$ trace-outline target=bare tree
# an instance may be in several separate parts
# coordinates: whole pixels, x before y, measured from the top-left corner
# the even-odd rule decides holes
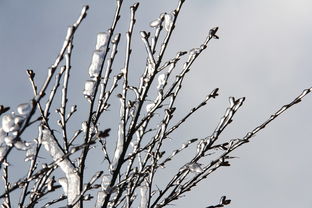
[[[192,65],[203,52],[211,41],[218,39],[218,27],[213,27],[201,45],[187,51],[179,51],[170,60],[164,60],[164,55],[173,32],[181,9],[185,0],[179,0],[176,8],[171,12],[163,13],[150,24],[152,31],[141,31],[140,36],[146,50],[146,65],[139,78],[139,85],[132,85],[129,80],[131,74],[130,60],[132,52],[132,36],[135,35],[136,12],[139,7],[139,2],[130,7],[130,19],[126,39],[124,66],[120,71],[112,71],[119,48],[121,34],[114,32],[121,16],[120,11],[123,4],[123,0],[116,0],[116,9],[111,26],[107,31],[98,33],[96,44],[89,69],[89,76],[84,84],[83,96],[89,104],[88,114],[80,128],[71,133],[68,127],[74,116],[78,111],[77,105],[68,106],[71,66],[71,58],[76,33],[87,15],[88,6],[84,6],[76,22],[68,28],[64,43],[55,61],[48,70],[48,76],[40,88],[35,81],[35,72],[28,68],[27,73],[34,95],[30,102],[21,104],[12,112],[9,107],[0,106],[0,114],[2,118],[2,125],[0,129],[0,157],[4,187],[1,190],[2,207],[46,207],[56,205],[66,207],[83,207],[85,201],[91,201],[95,207],[148,207],[157,208],[166,206],[177,200],[219,168],[230,165],[231,153],[239,147],[249,142],[256,134],[289,108],[301,101],[304,96],[311,92],[312,88],[306,89],[291,102],[283,106],[265,121],[241,138],[231,139],[225,142],[218,139],[226,127],[230,125],[236,113],[244,103],[245,98],[229,97],[229,104],[214,131],[203,138],[190,138],[177,149],[169,153],[165,141],[196,112],[218,96],[219,89],[215,88],[196,106],[176,121],[174,120],[177,98]],[[181,152],[193,146],[197,146],[191,158],[185,159],[185,163],[160,188],[156,180],[159,170],[171,165],[176,156]],[[16,149],[24,151],[25,161],[29,163],[29,169],[25,172],[26,176],[14,182],[9,180],[9,175],[14,167],[9,166],[15,159],[10,157]],[[111,110],[119,107],[118,122],[118,128],[101,124],[100,120]],[[96,170],[87,170],[88,158],[92,152],[96,152],[98,158],[103,161],[103,165]],[[34,140],[23,139],[23,133],[30,128],[37,129],[38,134]],[[218,204],[207,206],[211,208],[223,207],[230,204],[231,200],[222,195]],[[12,200],[12,195],[19,193],[19,200]],[[117,131],[117,138],[112,138],[112,129]],[[49,154],[44,158],[39,157],[45,150]],[[111,105],[114,99],[119,100],[119,105]],[[53,104],[57,104],[56,113],[52,113]],[[57,116],[58,127],[54,125],[54,120]],[[87,177],[87,172],[91,173],[92,177]]]

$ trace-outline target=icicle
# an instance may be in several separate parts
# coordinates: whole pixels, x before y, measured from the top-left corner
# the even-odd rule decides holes
[[[105,48],[108,42],[109,36],[110,35],[106,32],[101,32],[97,34],[96,50],[105,50]]]
[[[31,111],[32,107],[31,104],[27,103],[23,103],[17,106],[17,111],[19,114],[25,116],[23,115],[28,115]]]
[[[173,25],[173,21],[174,17],[173,14],[165,14],[164,19],[164,24],[165,30],[169,32],[171,28]]]
[[[99,75],[101,68],[104,57],[104,52],[101,50],[95,50],[93,54],[91,63],[89,67],[89,75],[91,78],[99,76]]]
[[[111,170],[115,170],[118,164],[119,159],[121,154],[123,150],[124,144],[122,136],[121,138],[118,138],[117,144],[114,155],[113,161],[110,168]]]
[[[123,122],[121,122],[119,126],[118,133],[118,137],[116,147],[114,153],[114,157],[110,166],[110,170],[111,172],[115,170],[116,170],[117,167],[120,161],[119,160],[122,153],[124,149],[124,137],[125,133],[123,127]],[[120,111],[121,115],[122,115],[122,107]]]
[[[165,78],[165,74],[160,74],[158,77],[158,84],[157,89],[159,89],[164,85],[166,81]]]
[[[93,97],[94,95],[95,85],[95,81],[93,80],[87,80],[85,83],[85,88],[83,92],[84,96],[87,98]]]

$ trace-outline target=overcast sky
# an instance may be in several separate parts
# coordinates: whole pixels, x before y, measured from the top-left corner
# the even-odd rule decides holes
[[[220,39],[212,41],[208,48],[193,66],[188,78],[184,82],[184,89],[178,103],[180,115],[201,101],[213,88],[220,87],[220,96],[194,117],[176,136],[185,139],[193,137],[203,137],[209,135],[215,127],[228,105],[228,96],[246,97],[246,101],[235,117],[233,122],[223,134],[224,139],[241,137],[265,120],[283,105],[290,102],[305,89],[311,87],[312,45],[312,1],[308,0],[188,0],[185,4],[179,17],[174,35],[165,57],[173,57],[178,50],[189,50],[200,45],[205,39],[211,27],[219,26]],[[311,158],[312,134],[312,96],[308,95],[299,105],[292,108],[262,131],[249,143],[233,154],[239,158],[234,160],[231,167],[219,170],[179,201],[174,203],[178,207],[204,207],[218,201],[223,194],[232,199],[231,208],[295,207],[308,208],[312,207],[312,162]],[[81,9],[89,1],[75,0],[34,1],[0,0],[0,104],[15,108],[18,104],[30,100],[32,96],[31,86],[28,81],[25,70],[31,68],[36,72],[38,81],[46,76],[47,69],[53,62],[63,42],[67,27],[75,21]],[[114,8],[114,1],[102,1],[94,0],[90,5],[88,16],[77,33],[74,46],[71,95],[73,103],[84,106],[82,97],[83,83],[87,78],[91,55],[95,45],[96,34],[109,28]],[[141,2],[137,17],[138,21],[135,31],[137,51],[135,50],[130,70],[142,70],[145,62],[145,51],[137,33],[141,30],[152,30],[148,26],[149,22],[158,17],[161,12],[169,12],[176,7],[177,0],[149,0]],[[122,11],[122,19],[117,31],[124,34],[127,28],[129,7],[135,1],[129,0]]]

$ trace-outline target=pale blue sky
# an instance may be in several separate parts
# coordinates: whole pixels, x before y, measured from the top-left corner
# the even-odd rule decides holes
[[[234,122],[228,127],[222,138],[237,138],[243,136],[266,119],[281,106],[289,102],[298,95],[303,89],[311,87],[312,45],[312,2],[308,0],[264,0],[260,1],[252,0],[210,0],[188,0],[184,5],[166,57],[173,57],[177,50],[188,50],[201,44],[205,39],[210,27],[220,26],[219,35],[221,39],[213,42],[193,66],[191,72],[185,82],[185,87],[178,103],[180,110],[176,116],[182,116],[184,111],[199,103],[213,88],[220,87],[220,96],[192,119],[173,139],[208,136],[213,130],[228,104],[228,96],[246,96],[246,102],[234,118]],[[312,207],[312,199],[310,195],[312,191],[311,139],[312,131],[311,94],[300,104],[289,110],[253,139],[254,140],[233,154],[240,158],[234,160],[232,166],[214,174],[185,197],[176,203],[176,207],[204,207],[217,201],[224,194],[233,200],[230,208],[296,207],[307,208]],[[32,92],[24,70],[33,68],[39,79],[45,77],[47,69],[53,62],[63,42],[67,26],[73,23],[80,12],[82,5],[89,4],[89,1],[72,0],[36,1],[0,0],[0,104],[9,105],[13,108],[31,98]],[[72,82],[74,86],[71,90],[72,103],[77,103],[83,108],[86,104],[82,97],[83,82],[87,79],[91,55],[95,45],[96,33],[106,30],[110,26],[115,1],[92,1],[87,19],[83,22],[77,34],[74,46]],[[177,1],[160,0],[154,1],[142,1],[137,15],[138,23],[135,34],[138,50],[133,52],[132,70],[141,70],[145,62],[141,57],[145,57],[143,45],[139,40],[138,31],[150,29],[147,24],[161,13],[174,9]],[[122,12],[123,18],[117,30],[123,34],[127,27],[128,8],[124,7]],[[123,63],[118,63],[115,70],[119,70]],[[165,176],[160,183],[165,183]],[[120,49],[121,57],[124,52]]]

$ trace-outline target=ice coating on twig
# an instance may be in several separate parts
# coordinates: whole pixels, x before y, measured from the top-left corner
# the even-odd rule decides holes
[[[54,175],[52,178],[48,178],[46,182],[47,189],[48,191],[52,191],[53,190],[53,186],[56,181],[55,182]]]
[[[32,161],[34,159],[36,152],[35,146],[33,146],[29,148],[28,149],[26,152],[26,156],[24,161],[27,162],[28,161]]]
[[[59,178],[58,181],[62,187],[64,192],[64,196],[65,194],[67,197],[68,190],[68,181],[66,177],[61,177],[63,178]]]
[[[2,160],[5,155],[6,155],[8,148],[7,146],[0,146],[0,159]]]
[[[173,14],[169,13],[170,14],[165,14],[164,19],[164,26],[166,31],[169,32],[172,26],[173,26],[173,22],[174,18]]]
[[[1,127],[0,130],[0,147],[1,145],[4,141],[4,139],[7,134]]]
[[[101,208],[103,203],[104,203],[104,200],[107,194],[105,193],[107,192],[102,191],[98,191],[97,196],[96,204],[95,207],[97,208]]]
[[[15,142],[15,140],[13,136],[6,136],[5,138],[4,136],[4,141],[7,146],[13,146],[13,145]]]
[[[97,34],[96,50],[105,50],[105,48],[108,42],[109,36],[110,35],[106,32],[101,32]]]
[[[65,175],[67,180],[67,192],[68,202],[69,204],[73,202],[79,194],[79,189],[80,183],[79,176],[70,160],[68,158],[64,157],[64,153],[55,140],[50,130],[46,129],[40,129],[40,130],[42,134],[42,144],[47,151],[48,151],[52,158],[58,165]]]
[[[111,175],[107,174],[105,174],[104,176],[103,174],[101,185],[102,190],[104,191],[109,187],[111,178]]]
[[[3,115],[0,126],[2,131],[6,134],[0,136],[6,144],[2,144],[0,154],[0,169],[3,169],[4,175],[9,174],[6,167],[8,163],[6,160],[11,152],[15,158],[15,149],[22,150],[28,149],[29,144],[20,139],[22,135],[32,124],[37,123],[31,128],[32,132],[31,137],[35,137],[36,132],[33,131],[39,122],[39,136],[33,140],[38,143],[35,145],[35,151],[27,151],[25,160],[31,160],[31,164],[26,168],[26,174],[22,176],[16,183],[8,183],[8,180],[4,177],[4,182],[1,187],[1,192],[5,191],[5,198],[2,205],[6,207],[20,207],[34,207],[48,192],[56,190],[49,186],[47,192],[46,183],[52,183],[48,179],[55,168],[61,169],[69,180],[68,184],[72,193],[67,196],[68,206],[79,194],[79,178],[69,160],[62,150],[62,146],[57,143],[60,142],[56,140],[50,127],[51,123],[49,119],[50,114],[49,109],[57,89],[60,84],[57,78],[62,77],[65,81],[69,75],[64,72],[66,68],[69,72],[70,64],[69,56],[70,57],[74,35],[78,28],[82,20],[86,17],[86,12],[89,6],[84,6],[80,16],[76,22],[68,28],[64,43],[56,59],[52,65],[47,71],[47,78],[37,82],[43,85],[40,88],[34,80],[35,74],[31,69],[26,70],[33,89],[33,95],[27,95],[33,97],[31,103],[23,103],[17,106],[16,114],[7,115]],[[41,168],[37,165],[42,163],[37,161],[41,144],[50,152],[50,158],[44,158],[50,161],[51,156],[53,159],[52,164],[46,165]],[[16,205],[10,204],[10,193],[16,189],[21,189],[20,200],[12,200]],[[66,107],[62,102],[59,112],[66,112]],[[51,89],[51,80],[56,77],[56,84]],[[0,106],[0,116],[7,109]],[[48,101],[40,102],[45,95],[48,95]],[[65,66],[61,66],[59,71],[59,66],[62,60],[65,60]],[[35,112],[35,107],[38,107],[39,114]],[[73,205],[72,207],[78,208],[81,205]],[[42,202],[39,207],[46,207]],[[3,198],[3,193],[0,193],[0,198]],[[64,118],[63,124],[68,121]],[[67,101],[67,97],[64,97],[65,102]],[[49,200],[48,204],[54,201]],[[64,85],[64,90],[68,87]]]
[[[31,111],[32,107],[30,103],[23,103],[17,106],[17,112],[21,115],[28,115]]]
[[[140,195],[141,199],[139,208],[147,208],[148,206],[148,196],[149,198],[148,186],[146,185],[142,185],[140,188]]]
[[[93,54],[91,63],[89,67],[89,75],[91,78],[99,76],[99,75],[101,68],[104,57],[104,52],[101,50],[95,50]]]
[[[199,173],[203,172],[203,169],[201,168],[201,164],[195,163],[189,163],[191,164],[187,164],[187,168],[192,172]]]
[[[148,75],[150,78],[153,74],[155,70],[155,69],[151,63],[148,63],[147,69],[148,71]]]
[[[114,155],[113,161],[110,168],[111,170],[115,170],[118,164],[119,159],[121,154],[123,150],[124,142],[122,137],[118,138],[118,139]]]
[[[10,133],[8,132],[12,131],[12,127],[13,129],[15,125],[14,120],[14,116],[10,114],[7,114],[3,116],[2,119],[2,128],[5,132]]]
[[[81,125],[81,129],[85,134],[87,131],[87,121],[83,121]]]
[[[190,50],[190,56],[192,56],[197,55],[200,51],[200,49],[198,48],[194,48]]]
[[[128,65],[131,61],[131,53],[135,42],[131,41],[132,28],[136,21],[133,12],[130,18],[130,28],[126,34],[127,42],[125,65],[121,73],[114,77],[110,76],[111,70],[120,67],[118,63],[116,67],[113,64],[119,41],[119,33],[113,38],[110,56],[106,59],[107,69],[103,71],[101,67],[104,63],[105,49],[111,36],[105,33],[98,33],[95,49],[89,71],[90,77],[85,86],[84,94],[88,100],[95,97],[94,85],[98,84],[104,91],[100,93],[98,107],[95,99],[92,99],[89,117],[76,132],[66,147],[66,143],[62,145],[60,140],[66,136],[53,132],[54,128],[47,112],[38,120],[46,129],[43,133],[42,143],[39,142],[28,149],[26,154],[28,157],[24,160],[32,160],[32,164],[37,164],[36,160],[39,154],[41,143],[53,157],[52,163],[43,167],[45,172],[37,176],[46,179],[49,168],[59,168],[65,173],[65,177],[60,180],[69,203],[68,207],[80,207],[84,200],[90,200],[93,196],[84,192],[94,189],[91,194],[99,193],[95,207],[131,207],[135,206],[146,207],[163,207],[182,196],[204,178],[213,171],[216,166],[209,167],[210,163],[203,168],[198,162],[202,158],[209,155],[207,151],[211,146],[215,148],[214,142],[220,133],[231,121],[233,115],[243,101],[230,98],[230,106],[213,136],[209,136],[199,141],[197,154],[187,165],[183,165],[183,171],[177,173],[162,190],[157,187],[156,174],[159,167],[164,167],[165,163],[171,161],[175,155],[187,148],[189,144],[194,143],[198,139],[191,139],[180,148],[175,150],[165,161],[158,161],[167,155],[163,149],[165,139],[175,139],[168,136],[183,123],[198,109],[206,104],[210,97],[214,97],[218,94],[211,94],[196,107],[192,108],[182,119],[172,126],[172,118],[176,109],[175,104],[180,88],[185,85],[182,82],[194,61],[206,47],[206,43],[190,51],[190,56],[183,66],[182,72],[176,74],[173,70],[184,52],[180,52],[175,58],[165,61],[164,55],[177,17],[181,7],[179,6],[170,14],[163,14],[149,25],[154,29],[154,35],[147,32],[141,33],[147,52],[148,57],[146,61],[147,67],[142,77],[142,84],[138,86],[128,82],[128,74],[132,82],[132,71]],[[111,143],[106,143],[106,136],[101,137],[97,128],[108,128],[111,122],[103,122],[100,117],[102,112],[108,111],[111,102],[110,97],[115,94],[114,88],[124,91],[116,93],[121,102],[120,125],[118,140],[115,153]],[[104,177],[101,184],[90,184],[99,177],[97,173],[89,183],[80,186],[79,181],[83,182],[88,174],[84,174],[88,167],[87,155],[91,145],[99,147],[92,142],[101,143],[105,162],[101,168],[107,168],[111,164],[111,174]],[[13,114],[15,124],[9,128],[10,132],[2,132],[3,139],[10,135],[20,135],[21,131],[15,131],[23,126],[24,119]],[[65,56],[69,57],[73,39],[77,24],[69,28],[64,46]],[[42,95],[49,91],[43,90],[34,94],[38,98],[33,107],[38,107],[37,114],[44,102],[39,102]],[[61,52],[57,61],[49,73],[51,78],[64,56],[64,52]],[[115,26],[120,17],[118,9],[114,21],[108,33],[114,34]],[[162,42],[161,29],[163,19],[167,19],[165,38]],[[24,149],[22,140],[18,138],[16,142],[10,142],[17,148]],[[0,154],[0,159],[10,147],[3,145]],[[212,29],[207,39],[216,37],[216,29]],[[69,117],[59,122],[64,130]],[[62,105],[59,111],[64,113],[64,119],[67,105]],[[42,193],[27,189],[24,193],[38,194]],[[153,117],[152,111],[159,110],[158,116]],[[158,73],[167,68],[167,73],[158,75]],[[82,153],[80,157],[72,154],[78,151]],[[236,147],[232,141],[227,148]],[[119,85],[118,80],[124,81],[123,87]],[[75,140],[81,132],[83,138]],[[45,207],[51,206],[53,201],[49,201]],[[65,72],[61,68],[59,77],[64,77],[61,73]],[[103,77],[99,77],[101,70],[105,73]],[[117,5],[122,4],[123,0],[117,0]],[[285,106],[278,113],[282,112],[289,107]],[[26,183],[31,182],[33,178],[27,178]],[[160,118],[158,123],[150,120]],[[136,10],[137,6],[132,6],[131,11]],[[64,103],[66,104],[68,97],[64,96]],[[176,81],[169,79],[169,77],[176,77]],[[258,127],[258,129],[265,127],[266,123]],[[47,189],[51,190],[52,185],[47,185]],[[74,106],[69,113],[76,111]],[[184,0],[180,0],[179,5],[183,4]],[[157,99],[152,99],[156,94],[158,94]],[[225,197],[221,204],[226,204]],[[66,68],[70,68],[70,64],[66,64]],[[257,133],[257,129],[249,134]],[[52,179],[45,182],[51,184]],[[117,142],[113,139],[107,142]],[[35,166],[36,171],[33,175],[39,172]],[[37,119],[30,119],[31,123]],[[214,164],[227,164],[222,162]],[[88,8],[84,7],[83,13]],[[36,140],[41,140],[40,135]],[[178,138],[180,143],[183,138]],[[153,197],[154,192],[158,193]],[[134,91],[135,96],[131,96]],[[154,83],[158,81],[158,85]],[[156,85],[158,89],[154,89]]]
[[[16,149],[26,151],[28,149],[30,144],[26,142],[21,140],[17,140],[14,144],[14,146]]]
[[[24,117],[17,115],[14,117],[14,121],[15,125],[22,126],[23,123],[25,119],[24,118]]]
[[[158,82],[157,89],[159,89],[164,85],[166,81],[165,78],[165,74],[160,74],[158,77]]]
[[[146,111],[149,112],[154,108],[155,104],[153,103],[149,104],[146,106]]]
[[[94,95],[95,85],[95,81],[93,80],[87,80],[85,83],[85,87],[83,93],[85,97],[93,97]]]
[[[153,28],[157,27],[161,24],[161,20],[162,19],[158,18],[157,19],[152,21],[151,23],[150,21],[150,27],[154,27]]]
[[[83,121],[81,125],[81,128],[82,132],[86,133],[87,132],[88,124],[87,126],[87,121]],[[93,125],[90,125],[89,132],[92,133],[96,133],[97,131],[97,127]]]
[[[17,135],[17,131],[19,131],[25,119],[23,117],[19,115],[15,115],[15,114],[13,111],[11,114],[7,114],[2,117],[2,126],[1,131],[3,131],[7,133],[12,133],[13,135]]]

